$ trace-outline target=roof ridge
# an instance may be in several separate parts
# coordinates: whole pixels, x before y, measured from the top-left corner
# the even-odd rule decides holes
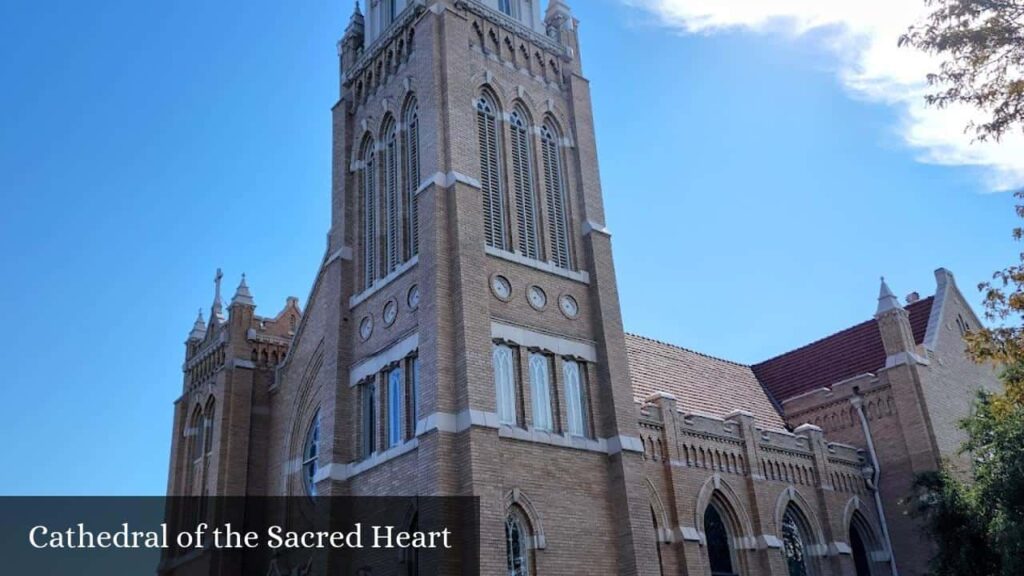
[[[752,366],[724,358],[716,356],[695,350],[656,339],[629,332],[624,332],[625,335],[662,345],[671,348],[688,352],[707,358],[730,364],[744,368],[752,368]]]
[[[749,365],[753,368],[766,364],[772,361],[788,355],[811,347],[837,336],[854,330],[875,320],[874,318],[870,318],[812,341],[806,344],[768,358],[755,364]],[[911,306],[917,305],[925,302],[934,299],[934,295],[932,295],[905,305],[903,309],[907,309]]]

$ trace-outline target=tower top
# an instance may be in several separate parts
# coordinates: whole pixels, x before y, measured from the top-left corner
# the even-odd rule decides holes
[[[876,312],[876,316],[883,314],[892,310],[897,310],[902,308],[900,305],[898,300],[886,282],[884,277],[881,277],[881,281],[880,292],[878,300],[878,307]]]
[[[255,307],[254,300],[246,281],[246,276],[243,272],[240,283],[231,302],[231,306],[242,305]]]
[[[198,312],[198,316],[187,340],[194,341],[202,340],[205,336],[206,332],[206,325],[201,307]]]

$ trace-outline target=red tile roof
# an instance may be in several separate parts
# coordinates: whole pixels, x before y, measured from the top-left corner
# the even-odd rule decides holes
[[[626,334],[626,346],[635,400],[642,402],[659,391],[675,395],[678,409],[689,412],[699,412],[722,417],[739,408],[753,413],[758,425],[765,428],[785,429],[784,421],[749,366],[742,365],[636,335]]]
[[[778,402],[869,372],[873,373],[884,367],[886,356],[876,320],[872,319],[782,355],[752,366],[753,373],[759,381]],[[930,297],[911,304],[906,307],[910,315],[910,321],[916,345],[921,344],[924,340],[934,297]]]

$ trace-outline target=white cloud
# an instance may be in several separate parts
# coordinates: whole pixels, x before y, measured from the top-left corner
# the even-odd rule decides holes
[[[822,47],[836,56],[838,78],[851,93],[858,97],[898,107],[904,121],[896,128],[907,144],[917,150],[919,161],[936,164],[981,167],[986,186],[992,190],[1006,190],[1024,187],[1024,137],[1019,132],[1007,135],[999,142],[973,143],[963,129],[971,118],[980,118],[972,108],[954,107],[941,110],[924,106],[923,95],[928,91],[923,79],[928,72],[937,69],[937,60],[912,49],[897,47],[897,40],[909,25],[919,21],[925,13],[924,0],[623,0],[628,4],[643,8],[657,15],[663,23],[691,34],[708,33],[731,29],[747,29],[762,33],[782,34],[797,37],[813,31],[825,38]]]

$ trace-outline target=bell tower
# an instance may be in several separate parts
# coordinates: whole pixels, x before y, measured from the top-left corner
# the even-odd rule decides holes
[[[609,232],[605,224],[588,80],[583,76],[576,20],[565,1],[551,0],[543,13],[539,0],[372,0],[355,6],[338,47],[341,92],[333,110],[333,189],[327,250],[300,323],[272,387],[266,490],[268,494],[363,495],[475,495],[481,499],[482,573],[503,572],[513,563],[550,573],[568,570],[583,549],[591,560],[624,575],[658,572],[650,509],[640,474],[642,449],[627,364]]]

